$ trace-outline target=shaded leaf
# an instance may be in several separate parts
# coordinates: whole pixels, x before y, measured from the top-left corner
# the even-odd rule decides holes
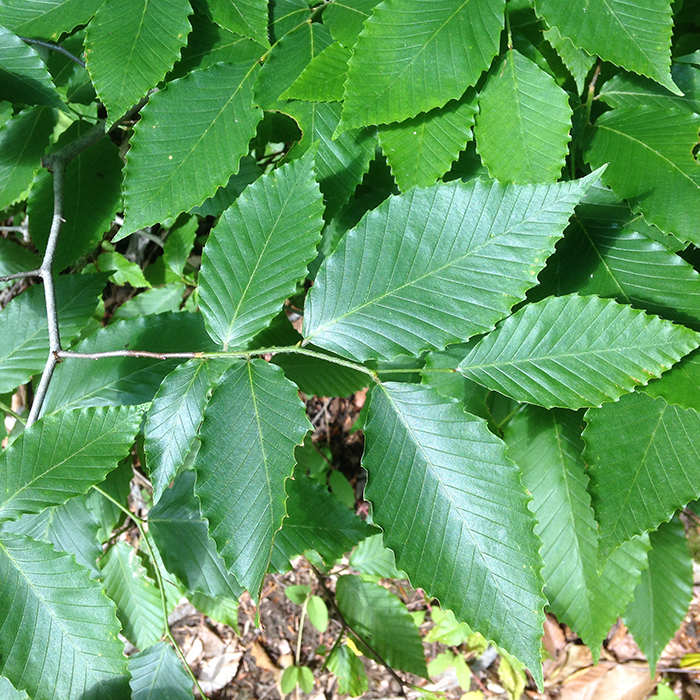
[[[200,279],[200,303],[207,328],[212,338],[226,350],[244,347],[257,333],[265,328],[282,307],[284,301],[295,292],[297,282],[304,278],[308,263],[313,260],[323,222],[323,207],[320,192],[313,176],[313,155],[309,154],[303,159],[286,165],[251,184],[225,213],[210,235],[203,252]]]
[[[122,541],[117,541],[109,547],[100,562],[105,592],[117,604],[117,615],[122,624],[122,633],[133,645],[142,650],[156,643],[163,634],[165,626],[160,594],[154,583],[148,576],[134,548]]]
[[[285,511],[284,480],[292,475],[294,464],[294,447],[301,443],[310,425],[294,385],[284,378],[282,370],[261,360],[239,362],[228,370],[215,390],[205,412],[204,422],[200,431],[202,445],[195,461],[197,475],[196,492],[201,502],[203,516],[209,521],[209,532],[229,570],[254,599],[258,598],[271,553],[274,534],[281,526]]]
[[[518,51],[510,50],[492,70],[484,88],[479,95],[479,113],[474,131],[478,151],[491,176],[503,181],[524,184],[530,182],[555,182],[559,177],[567,155],[572,113],[566,92],[557,85],[553,78]]]
[[[351,55],[350,49],[345,48],[335,41],[313,58],[290,87],[282,94],[281,98],[306,100],[317,102],[341,101],[344,93],[344,85],[347,74],[347,65]]]
[[[0,276],[10,275],[22,271],[36,270],[41,263],[41,258],[29,250],[18,243],[8,239],[0,238]],[[12,282],[0,283],[0,290],[13,283]]]
[[[685,617],[692,598],[693,578],[693,561],[688,548],[684,526],[677,517],[667,523],[662,523],[658,530],[650,533],[651,549],[648,553],[649,566],[642,574],[641,580],[635,589],[634,596],[624,615],[624,619],[635,640],[649,661],[651,673],[655,672],[657,662],[667,643],[672,639]]]
[[[612,401],[657,377],[700,343],[700,335],[688,329],[609,300],[572,295],[563,297],[548,297],[543,301],[528,305],[504,321],[496,330],[474,344],[459,366],[459,371],[469,378],[515,399],[548,407],[578,408],[602,405],[605,401]]]
[[[398,185],[403,192],[414,186],[426,186],[431,185],[446,172],[472,138],[471,128],[474,123],[477,111],[474,93],[470,91],[458,101],[453,100],[443,107],[435,109],[399,123],[394,123],[379,128],[379,141]]]
[[[10,29],[21,36],[38,36],[56,41],[63,33],[69,33],[76,27],[82,24],[87,24],[95,12],[102,4],[104,0],[4,0],[0,6],[0,24]]]
[[[345,86],[345,99],[340,130],[403,120],[444,105],[452,99],[459,99],[468,88],[476,83],[481,72],[487,68],[498,51],[499,38],[503,25],[504,0],[388,0],[374,9],[355,45]],[[439,71],[440,80],[433,79]]]
[[[673,109],[663,109],[644,106],[613,110],[600,116],[594,126],[584,153],[588,162],[594,164],[610,163],[601,179],[622,199],[629,199],[633,209],[644,214],[647,221],[657,226],[663,231],[682,239],[700,243],[695,217],[691,213],[700,208],[700,165],[693,156],[693,149],[698,139],[700,116]]]
[[[337,604],[344,618],[360,640],[368,643],[369,649],[363,644],[359,645],[372,658],[376,652],[391,668],[403,670],[425,678],[428,677],[421,637],[405,605],[391,592],[377,584],[363,581],[359,576],[345,575],[338,578],[336,589]]]
[[[268,45],[267,29],[268,19],[268,0],[208,0],[207,4],[213,20],[221,26],[250,38],[263,45]]]
[[[644,394],[633,393],[622,398],[619,402],[588,411],[586,415],[587,426],[584,435],[594,508],[600,529],[599,559],[605,559],[617,547],[634,536],[657,527],[670,519],[675,511],[700,496],[700,457],[695,438],[700,428],[700,415],[694,410],[667,404],[662,398],[654,399]]]
[[[179,475],[171,488],[165,490],[160,500],[149,512],[149,526],[167,568],[181,580],[190,591],[199,591],[212,597],[225,597],[237,599],[243,591],[234,577],[227,572],[223,561],[217,553],[214,543],[209,537],[206,524],[201,517],[199,501],[194,494],[195,473],[188,470]]]
[[[371,380],[368,374],[315,357],[311,357],[296,353],[277,354],[272,361],[283,369],[286,377],[296,384],[302,392],[308,395],[335,397],[347,397],[367,386]]]
[[[342,238],[336,250],[324,261],[306,301],[304,321],[305,339],[333,352],[362,360],[379,357],[391,359],[400,354],[417,354],[426,349],[439,348],[489,330],[519,301],[536,279],[578,200],[599,174],[593,173],[587,178],[573,182],[524,187],[477,181],[441,184],[425,189],[413,189],[389,200],[364,216],[358,226]],[[356,279],[368,280],[366,285],[356,285]],[[382,246],[376,246],[377,237],[382,236]]]
[[[389,383],[372,390],[365,432],[366,443],[363,464],[368,472],[367,498],[372,502],[375,521],[384,530],[384,543],[396,553],[397,567],[407,572],[414,587],[421,587],[462,620],[524,661],[537,680],[540,673],[540,640],[544,618],[539,539],[533,534],[534,522],[517,467],[506,457],[504,444],[489,431],[484,420],[464,413],[458,403],[424,387]]]
[[[178,312],[182,303],[184,294],[186,290],[186,285],[178,283],[173,283],[157,288],[147,289],[133,297],[117,308],[110,319],[111,324],[120,320],[135,319],[145,316],[170,312]]]
[[[169,700],[189,700],[193,698],[191,681],[172,647],[166,642],[159,642],[146,650],[129,656],[128,666],[131,677],[130,683],[132,695],[132,700],[152,700],[152,698],[161,698]]]
[[[252,105],[251,82],[257,74],[254,66],[217,64],[201,71],[196,71],[169,84],[167,89],[154,95],[141,113],[141,118],[135,127],[127,162],[124,188],[126,213],[124,226],[114,240],[122,238],[143,226],[160,221],[200,204],[220,187],[225,185],[231,173],[236,171],[240,160],[248,151],[248,144],[261,117],[261,111]]]
[[[23,535],[4,533],[0,537],[0,579],[3,583],[0,599],[0,673],[8,678],[18,690],[27,690],[35,700],[52,700],[58,696],[67,700],[96,700],[106,698],[117,700],[128,696],[128,678],[122,642],[118,639],[119,627],[113,603],[106,598],[100,584],[89,578],[87,569],[78,564],[72,555],[56,552],[49,543],[37,541]]]

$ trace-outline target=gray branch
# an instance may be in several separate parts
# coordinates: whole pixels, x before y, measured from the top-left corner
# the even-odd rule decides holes
[[[19,37],[26,43],[32,45],[37,45],[55,51],[64,55],[85,69],[86,65],[85,62],[61,46],[53,43],[31,38]]]

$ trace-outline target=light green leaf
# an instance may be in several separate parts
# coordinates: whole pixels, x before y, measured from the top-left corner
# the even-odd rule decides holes
[[[10,29],[21,36],[40,37],[55,41],[59,39],[62,34],[69,33],[77,26],[88,23],[95,12],[105,0],[4,0],[0,5],[0,24]]]
[[[209,390],[208,367],[205,361],[192,360],[181,365],[166,377],[157,392],[146,416],[144,431],[145,450],[149,474],[153,485],[153,499],[156,504],[182,465],[193,444],[201,421]]]
[[[254,40],[264,46],[269,45],[267,34],[268,16],[268,0],[208,0],[207,5],[213,19],[218,24],[225,28]]]
[[[336,0],[328,4],[323,13],[323,21],[330,31],[333,38],[343,46],[350,48],[354,46],[366,20],[371,14],[374,7],[382,0]]]
[[[391,359],[400,354],[416,354],[489,331],[534,284],[576,204],[598,173],[574,182],[522,187],[478,180],[467,183],[454,182],[423,189],[413,189],[400,196],[390,198],[373,211],[367,213],[355,229],[344,236],[334,253],[325,259],[305,303],[304,334],[307,340],[328,350],[362,360],[379,357]],[[379,236],[383,245],[375,245]]]
[[[552,77],[518,51],[510,50],[492,70],[484,88],[479,95],[479,113],[474,131],[478,151],[491,176],[501,181],[522,184],[530,182],[555,182],[559,177],[567,155],[572,113],[566,92],[558,86]]]
[[[489,431],[485,421],[465,413],[458,403],[422,386],[388,383],[372,390],[365,432],[366,443],[363,464],[368,472],[367,498],[372,503],[375,522],[384,530],[384,541],[396,554],[397,567],[407,572],[414,587],[420,587],[472,627],[525,662],[537,681],[541,683],[540,640],[544,618],[539,540],[533,531],[535,525],[517,466],[506,457],[505,445]]]
[[[677,89],[670,77],[672,19],[671,0],[638,0],[632,4],[625,0],[590,0],[585,3],[566,3],[559,0],[535,0],[536,11],[551,26],[556,26],[562,35],[571,39],[574,45],[593,55],[597,54],[602,59],[651,78],[677,93]]]
[[[280,681],[280,689],[284,695],[291,693],[297,686],[299,678],[299,670],[297,666],[291,665],[286,668],[282,674]]]
[[[471,128],[474,124],[476,112],[475,93],[470,91],[459,100],[453,100],[443,107],[432,110],[405,121],[384,126],[379,129],[379,141],[396,180],[401,190],[405,191],[414,186],[430,186],[440,177],[445,174],[467,144],[473,138]]]
[[[206,325],[211,337],[226,350],[244,347],[257,333],[265,328],[282,307],[284,301],[295,292],[297,282],[304,278],[308,264],[314,259],[323,223],[323,206],[320,192],[313,175],[313,153],[300,160],[286,165],[251,184],[226,212],[211,233],[203,252],[200,279],[200,302]]]
[[[365,642],[392,668],[403,670],[425,678],[428,677],[423,647],[419,632],[404,604],[392,593],[378,584],[363,581],[359,576],[345,575],[338,578],[336,589],[336,596],[338,607],[344,618],[360,640]],[[372,659],[374,655],[363,643],[358,647]]]
[[[31,185],[35,173],[41,165],[41,158],[47,148],[54,127],[55,119],[53,111],[45,107],[35,107],[24,110],[9,120],[0,131],[0,207],[4,208],[21,197]]]
[[[667,403],[678,405],[685,409],[694,409],[700,411],[700,350],[696,350],[685,357],[658,380],[652,382],[644,389],[645,393],[654,398],[662,397]]]
[[[294,82],[280,97],[287,99],[297,99],[318,102],[329,102],[343,100],[344,86],[347,75],[347,65],[351,55],[351,50],[342,46],[338,42],[334,42],[313,58]]]
[[[161,287],[148,289],[129,299],[115,310],[110,319],[110,324],[120,320],[135,319],[145,316],[170,312],[178,312],[183,301],[183,296],[186,290],[186,284],[172,283]]]
[[[191,28],[187,18],[192,12],[189,0],[160,0],[153,2],[146,0],[106,0],[97,11],[93,20],[88,26],[86,40],[86,59],[87,67],[99,98],[107,110],[109,123],[115,122],[162,80],[177,60]]]
[[[499,39],[503,26],[504,0],[387,0],[374,9],[355,45],[345,86],[345,100],[340,130],[404,120],[445,104],[462,96],[468,87],[473,86],[498,52]]]
[[[93,408],[76,411],[67,411],[43,419],[27,430],[9,447],[0,456],[0,520],[16,519],[24,513],[36,513],[48,506],[63,504],[73,496],[85,494],[91,486],[100,482],[130,450],[141,419],[142,409],[120,407],[116,408]]]
[[[468,642],[470,636],[474,634],[470,627],[466,623],[457,621],[453,612],[449,609],[443,610],[438,606],[433,606],[430,613],[431,619],[434,624],[425,637],[426,642],[437,642],[449,646],[457,647]]]
[[[192,683],[172,647],[167,642],[160,642],[146,650],[129,657],[128,666],[131,676],[130,684],[132,693],[132,700],[152,700],[157,697],[169,700],[192,700],[194,696],[192,692]]]
[[[311,587],[307,585],[292,585],[286,587],[284,591],[288,600],[297,605],[303,605],[308,598],[311,592]]]
[[[35,285],[13,299],[0,314],[0,393],[9,392],[28,380],[35,372],[40,372],[45,365],[49,350],[48,328],[43,286]],[[62,342],[66,345],[77,336],[94,312],[106,280],[104,275],[76,276],[59,276],[55,281],[56,303]]]
[[[396,569],[394,552],[383,545],[383,537],[380,533],[366,538],[357,545],[349,560],[350,566],[365,575],[374,577],[399,579],[407,577]]]
[[[212,597],[225,597],[237,599],[243,591],[234,577],[227,572],[223,561],[217,553],[214,543],[209,537],[206,524],[201,518],[199,501],[194,494],[195,475],[193,471],[185,471],[176,478],[172,487],[165,490],[163,496],[149,512],[149,526],[167,568],[181,580],[190,591],[199,591]]]
[[[118,147],[107,138],[103,138],[69,162],[65,175],[63,219],[54,265],[55,272],[61,270],[95,247],[108,229],[121,204],[122,163]],[[36,179],[29,197],[28,208],[30,231],[33,240],[40,253],[45,250],[49,235],[53,213],[53,175],[43,169]],[[56,146],[62,147],[87,131],[92,126],[87,122],[78,122],[70,127],[59,139]]]
[[[211,619],[215,621],[233,628],[235,632],[238,628],[238,601],[230,598],[214,598],[200,592],[196,592],[189,596],[189,600],[195,608]]]
[[[668,404],[661,398],[655,400],[644,394],[633,393],[622,398],[619,402],[588,411],[586,415],[587,426],[584,435],[594,508],[600,531],[599,559],[605,559],[617,547],[634,536],[657,527],[670,519],[675,511],[700,496],[700,454],[695,437],[700,429],[700,413]]]
[[[585,86],[585,79],[595,63],[595,57],[588,54],[581,49],[577,48],[569,38],[562,36],[557,28],[554,26],[542,32],[544,37],[556,51],[564,64],[571,74],[580,95],[583,91]]]
[[[634,108],[616,109],[604,114],[596,121],[584,153],[587,160],[591,165],[610,163],[601,179],[622,199],[629,199],[633,209],[644,214],[646,220],[680,239],[700,243],[696,218],[691,213],[700,209],[700,165],[693,156],[693,149],[698,139],[700,116],[674,109],[663,109],[643,106]]]
[[[134,130],[127,162],[125,181],[125,223],[115,241],[144,226],[166,219],[201,203],[227,182],[230,174],[236,170],[241,157],[247,153],[249,142],[261,117],[261,111],[252,105],[251,83],[257,73],[254,66],[216,64],[203,71],[196,71],[181,79],[169,83],[167,89],[154,95],[141,113],[141,118]]]
[[[357,697],[365,693],[368,689],[368,680],[361,660],[349,649],[347,645],[343,644],[334,650],[328,659],[327,666],[330,671],[338,677],[338,692],[342,694],[348,694],[353,697]]]
[[[263,109],[269,110],[280,109],[284,112],[284,100],[280,97],[298,78],[313,58],[317,56],[332,43],[331,35],[321,23],[303,22],[299,26],[283,36],[272,50],[267,61],[261,70],[254,89],[257,102]]]
[[[672,639],[685,617],[692,599],[693,585],[693,560],[688,549],[684,526],[677,517],[667,523],[662,523],[658,530],[650,533],[651,549],[648,553],[649,567],[642,573],[642,577],[634,592],[634,597],[624,614],[624,619],[635,640],[649,661],[651,673],[655,672],[657,662],[667,643]]]
[[[0,527],[1,531],[27,535],[35,539],[50,542],[57,551],[66,552],[74,555],[77,562],[88,569],[92,578],[99,578],[97,560],[103,554],[97,538],[99,524],[96,517],[88,506],[85,498],[77,497],[69,500],[61,506],[47,508],[36,514],[26,514],[16,521],[3,523]]]
[[[25,691],[17,691],[7,678],[3,677],[0,677],[0,697],[4,700],[30,700]]]
[[[303,134],[301,142],[290,151],[290,157],[295,158],[303,154],[316,143],[315,166],[316,175],[326,204],[326,218],[332,217],[346,204],[366,173],[375,154],[375,149],[377,142],[376,129],[372,128],[348,131],[333,139],[334,132],[340,120],[341,105],[333,103],[315,103],[291,102],[284,106],[284,111],[296,120]]]
[[[107,252],[101,254],[94,263],[99,270],[106,271],[112,271],[110,281],[119,286],[129,284],[136,288],[151,287],[150,283],[145,279],[141,267],[136,263],[128,260],[121,254],[117,252]]]
[[[282,571],[288,569],[290,559],[311,549],[317,551],[329,566],[360,542],[378,530],[362,520],[334,497],[325,486],[314,482],[311,478],[297,473],[294,479],[286,481],[286,491],[287,495],[286,510],[287,515],[282,524],[282,529],[275,535],[272,563],[275,568]]]
[[[21,38],[0,24],[0,50],[3,56],[3,61],[0,67],[0,94],[4,100],[19,104],[38,105],[61,108],[63,104],[57,92],[47,68],[38,55],[32,48],[23,42]]]
[[[182,361],[145,358],[117,358],[100,359],[98,363],[81,360],[66,360],[57,367],[45,402],[45,415],[66,407],[143,404],[151,400],[164,378]],[[96,332],[72,348],[78,352],[94,353],[124,348],[161,352],[193,352],[215,349],[206,333],[200,314],[167,313],[115,323]]]
[[[154,583],[148,576],[135,549],[122,541],[117,541],[107,549],[100,562],[102,570],[105,592],[117,604],[117,615],[122,624],[122,634],[139,649],[143,650],[156,643],[164,632],[165,625],[160,594]]]
[[[50,544],[19,535],[4,533],[0,536],[0,578],[3,582],[0,598],[0,674],[7,677],[18,690],[26,690],[34,700],[53,700],[58,697],[68,700],[120,700],[128,696],[128,677],[122,642],[118,638],[119,627],[113,603],[106,598],[100,584],[90,579],[87,570],[76,562],[72,555],[56,552]]]
[[[700,334],[612,300],[573,295],[562,297],[548,297],[543,301],[528,305],[504,321],[496,330],[474,344],[459,366],[459,371],[472,380],[517,400],[545,406],[575,409],[602,405],[605,401],[612,401],[655,378],[700,344]]]
[[[305,433],[310,426],[296,387],[284,378],[282,370],[261,360],[236,363],[224,376],[214,392],[206,410],[200,434],[202,445],[195,461],[197,475],[196,492],[202,504],[202,514],[208,520],[210,534],[229,570],[254,599],[258,598],[272,550],[274,534],[281,526],[285,511],[285,479],[293,474],[295,445],[302,443]]]
[[[328,609],[323,599],[315,595],[311,595],[307,603],[307,612],[309,620],[314,627],[321,633],[325,633],[328,627]]]

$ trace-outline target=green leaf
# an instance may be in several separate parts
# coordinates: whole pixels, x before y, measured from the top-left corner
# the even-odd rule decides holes
[[[17,691],[7,678],[3,677],[0,677],[0,696],[5,700],[30,700],[25,691]]]
[[[206,362],[192,360],[179,366],[164,379],[154,398],[146,417],[144,430],[147,465],[154,491],[153,496],[154,503],[158,502],[171,481],[177,474],[193,444],[201,421],[209,390],[208,367]]]
[[[48,328],[43,286],[35,285],[13,299],[0,314],[0,393],[11,391],[28,380],[36,372],[40,372],[45,365],[49,350]],[[55,281],[56,303],[62,342],[66,345],[77,336],[94,312],[105,283],[105,275],[75,276],[59,276]]]
[[[88,23],[95,12],[102,4],[104,0],[4,0],[0,6],[0,24],[10,29],[21,36],[40,37],[57,41],[63,33],[69,33],[77,26]]]
[[[358,645],[373,659],[375,651],[391,668],[403,670],[425,678],[428,677],[424,653],[420,635],[406,607],[394,594],[377,584],[363,581],[359,576],[345,575],[338,578],[336,590],[336,596],[338,607],[344,618],[360,640],[366,642],[372,651],[363,644]]]
[[[110,324],[120,320],[135,319],[140,317],[168,312],[178,312],[182,303],[184,294],[186,290],[186,284],[172,283],[161,287],[148,289],[129,299],[115,310],[110,319]]]
[[[0,520],[16,519],[24,513],[36,513],[48,506],[63,504],[73,496],[85,494],[91,486],[100,482],[129,451],[140,423],[142,411],[136,408],[93,408],[76,411],[66,411],[43,419],[27,430],[9,447],[0,456]]]
[[[291,159],[300,156],[316,143],[315,166],[316,175],[326,204],[326,218],[332,217],[346,204],[366,173],[375,154],[375,148],[377,143],[376,130],[372,128],[348,131],[333,139],[334,132],[340,120],[341,106],[335,103],[315,103],[293,102],[284,106],[284,111],[296,120],[303,134],[302,141],[290,151]]]
[[[117,604],[117,615],[122,624],[122,634],[139,649],[143,650],[157,642],[163,634],[165,623],[160,594],[154,583],[148,576],[135,549],[122,541],[117,541],[107,549],[100,562],[102,570],[105,592]]]
[[[88,506],[85,498],[78,497],[69,499],[63,506],[47,508],[36,514],[26,514],[16,521],[3,523],[0,527],[1,531],[27,535],[35,539],[50,542],[57,551],[66,552],[74,555],[77,562],[88,569],[92,578],[99,578],[97,560],[103,554],[97,538],[99,524],[96,517]]]
[[[208,520],[210,534],[229,570],[254,599],[258,598],[272,550],[274,533],[281,527],[285,511],[285,479],[293,474],[295,445],[302,443],[305,433],[310,426],[295,386],[284,378],[282,370],[261,360],[236,363],[224,376],[214,392],[206,410],[200,434],[202,445],[195,462],[197,474],[196,492],[202,504],[202,514]]]
[[[286,377],[296,384],[302,392],[308,395],[335,397],[347,397],[367,386],[371,380],[368,374],[318,358],[294,353],[276,355],[272,361],[283,369]]]
[[[544,37],[556,51],[562,61],[573,77],[579,94],[583,92],[585,85],[585,79],[595,63],[595,57],[588,54],[584,51],[577,48],[569,38],[562,36],[557,27],[552,27],[543,32]]]
[[[342,644],[333,651],[328,659],[327,666],[330,671],[338,677],[338,692],[341,694],[348,694],[354,697],[357,697],[365,693],[368,689],[368,680],[361,660],[349,649],[347,645]]]
[[[275,0],[269,4],[270,8],[270,17],[271,21],[270,26],[271,41],[278,41],[284,36],[309,18],[310,14],[310,8],[307,0]]]
[[[470,91],[461,99],[450,102],[442,108],[437,108],[402,122],[387,125],[379,128],[379,141],[398,185],[403,192],[414,186],[430,186],[440,177],[445,174],[467,144],[473,138],[471,128],[474,124],[476,112],[475,93]]]
[[[700,496],[700,455],[694,437],[700,429],[700,413],[668,404],[661,398],[655,400],[646,395],[633,393],[614,403],[587,412],[584,435],[594,508],[600,531],[599,559],[609,556],[614,549],[634,536],[657,527],[670,519],[675,511]]]
[[[151,700],[155,698],[161,698],[169,700],[190,700],[194,697],[192,691],[192,682],[186,672],[172,647],[167,642],[160,642],[146,650],[129,657],[128,665],[131,676],[130,684],[132,693],[132,700]]]
[[[149,287],[151,286],[144,276],[141,267],[137,263],[127,260],[121,253],[115,252],[107,252],[101,254],[94,263],[99,270],[112,271],[109,280],[118,286],[128,284],[136,288]]]
[[[284,591],[287,598],[293,603],[297,605],[303,605],[308,598],[311,592],[310,586],[306,585],[292,585],[286,587]]]
[[[440,184],[424,189],[413,189],[398,197],[393,197],[363,217],[357,227],[342,238],[335,252],[324,261],[306,301],[304,324],[305,339],[333,352],[362,360],[379,357],[391,359],[400,354],[417,354],[426,349],[439,348],[489,330],[523,298],[552,250],[577,202],[598,174],[594,173],[582,180],[552,185],[519,186],[477,181]],[[382,246],[376,246],[377,237],[382,237]]]
[[[469,86],[473,86],[498,52],[499,39],[503,26],[504,0],[387,0],[374,9],[355,45],[345,86],[345,100],[340,130],[407,119],[461,97]],[[433,78],[439,72],[439,81]]]
[[[191,28],[187,18],[192,12],[189,0],[160,0],[153,2],[146,0],[107,0],[97,11],[93,20],[88,26],[86,41],[86,59],[87,67],[99,98],[107,110],[109,123],[116,121],[161,81],[179,58],[180,50],[186,43],[186,38]]]
[[[700,351],[696,350],[684,358],[658,380],[651,382],[643,391],[648,395],[655,398],[662,397],[667,403],[678,405],[685,409],[695,409],[700,411]]]
[[[284,111],[284,102],[280,97],[295,82],[313,58],[317,56],[332,43],[331,35],[321,23],[303,22],[299,26],[283,36],[273,48],[267,61],[262,68],[254,89],[257,102],[263,109],[269,110],[280,109]]]
[[[420,587],[472,627],[525,662],[537,681],[541,681],[540,640],[544,618],[539,540],[533,532],[535,524],[517,467],[506,456],[504,444],[489,431],[485,421],[465,413],[458,403],[424,387],[390,383],[373,388],[365,432],[366,443],[363,464],[368,472],[367,498],[372,503],[375,521],[384,531],[384,541],[396,554],[397,566],[408,573],[413,587]]]
[[[304,666],[298,667],[298,684],[302,691],[307,694],[312,692],[314,687],[314,679],[313,674],[310,668]]]
[[[3,61],[0,67],[0,93],[3,99],[14,103],[30,105],[41,105],[61,108],[63,104],[57,92],[47,68],[38,55],[32,48],[23,42],[21,38],[4,27],[0,25],[0,50],[3,56]]]
[[[214,543],[209,537],[206,524],[201,517],[199,501],[194,494],[195,473],[191,471],[185,471],[176,478],[172,487],[165,490],[159,501],[149,512],[149,526],[167,568],[181,580],[190,591],[199,591],[212,597],[225,597],[237,599],[243,591],[234,577],[227,572],[223,561],[217,553]]]
[[[333,38],[343,46],[350,48],[354,46],[366,20],[371,14],[374,8],[381,0],[336,0],[328,4],[323,13],[323,21],[330,31]]]
[[[506,320],[493,332],[475,343],[459,366],[459,371],[472,380],[517,400],[550,407],[577,408],[599,406],[608,401],[612,401],[655,378],[700,344],[700,334],[608,299],[572,296],[548,297],[543,301],[528,305]]]
[[[35,173],[41,165],[41,158],[47,148],[54,127],[55,117],[51,109],[43,107],[36,107],[24,110],[8,121],[0,131],[0,208],[4,208],[21,197],[31,185]]]
[[[591,165],[610,163],[601,179],[622,199],[629,199],[633,209],[644,214],[645,219],[662,230],[684,240],[700,243],[696,220],[690,213],[700,208],[700,165],[693,156],[693,149],[698,139],[700,116],[673,109],[660,109],[643,106],[634,108],[618,109],[605,113],[596,121],[584,153],[587,160]]]
[[[642,573],[642,578],[635,590],[633,599],[624,614],[624,620],[637,643],[649,661],[651,673],[655,672],[657,662],[667,643],[672,639],[685,617],[692,599],[693,579],[693,561],[688,549],[684,526],[677,517],[667,523],[662,523],[657,531],[650,533],[651,549],[648,553],[649,568]]]
[[[164,378],[182,361],[145,358],[117,358],[101,358],[98,363],[82,360],[66,360],[57,367],[45,402],[45,415],[66,407],[142,404],[151,401]],[[72,349],[78,352],[93,353],[125,348],[155,352],[194,352],[214,349],[205,331],[201,314],[166,313],[115,323],[94,333]]]
[[[383,578],[393,578],[398,579],[405,578],[405,574],[396,570],[394,552],[383,545],[383,537],[380,533],[366,538],[357,545],[350,558],[349,562],[351,567],[368,576]]]
[[[479,113],[474,131],[478,151],[491,176],[501,181],[522,184],[530,182],[554,182],[558,180],[567,155],[572,113],[566,92],[556,84],[553,78],[518,51],[510,50],[492,70],[484,88],[479,95]]]
[[[208,0],[207,5],[214,21],[223,27],[248,37],[265,46],[269,45],[267,33],[268,17],[268,0]]]
[[[628,70],[650,77],[678,94],[677,89],[670,77],[672,19],[671,0],[639,0],[632,5],[626,0],[591,0],[585,3],[565,3],[558,0],[534,0],[537,13],[551,26],[556,26],[560,33],[571,40],[574,45]]]
[[[343,47],[338,42],[334,42],[313,58],[294,82],[281,96],[281,98],[306,100],[316,102],[324,102],[341,101],[343,97],[348,64],[351,54],[351,50]]]
[[[280,688],[283,694],[291,693],[296,687],[298,682],[299,670],[296,666],[292,665],[286,668],[283,673],[280,680]]]
[[[65,175],[63,219],[53,270],[60,271],[96,246],[109,227],[121,205],[122,162],[118,147],[107,138],[103,138],[69,162]],[[40,252],[44,252],[48,240],[53,212],[53,175],[43,169],[37,177],[29,197],[28,214],[32,239]],[[70,127],[59,139],[56,146],[62,147],[87,131],[91,125],[87,122],[78,122]]]
[[[135,128],[127,163],[124,189],[126,213],[124,226],[114,241],[144,226],[166,219],[201,203],[227,182],[229,177],[237,168],[240,160],[248,151],[248,144],[261,117],[261,111],[252,105],[251,82],[257,73],[254,66],[216,64],[205,70],[197,71],[168,84],[167,89],[154,95],[141,113],[141,118]]]
[[[129,495],[133,476],[132,460],[131,453],[119,463],[115,469],[108,474],[105,480],[98,484],[99,488],[107,494],[107,497],[92,489],[84,498],[88,507],[98,520],[100,527],[97,534],[98,543],[104,544],[110,538],[115,527],[125,521],[125,513],[119,509],[115,503],[126,503]],[[114,500],[109,500],[108,496]]]
[[[200,592],[196,592],[189,597],[190,601],[195,608],[211,619],[222,624],[232,627],[235,632],[238,628],[238,601],[227,598],[213,598]]]
[[[0,238],[0,276],[10,275],[22,271],[36,270],[41,263],[41,258],[29,250],[18,243],[8,239]],[[0,283],[0,290],[13,283],[11,281],[6,283]]]
[[[56,552],[50,544],[19,535],[3,533],[0,537],[0,579],[3,583],[0,599],[0,674],[7,677],[18,690],[26,690],[34,700],[52,700],[57,697],[73,700],[121,699],[128,696],[128,678],[122,642],[118,640],[119,624],[115,616],[114,604],[106,598],[100,584],[90,579],[87,570],[76,562],[72,555]]]
[[[470,637],[474,634],[470,627],[465,623],[457,621],[453,612],[449,609],[443,610],[438,606],[432,606],[430,614],[434,626],[430,629],[425,638],[426,642],[438,642],[445,645],[455,647],[468,643]]]
[[[313,594],[309,599],[307,605],[307,612],[309,620],[314,627],[321,633],[325,633],[328,627],[328,609],[323,599]]]
[[[265,328],[280,310],[285,300],[294,294],[297,282],[304,278],[308,264],[314,259],[323,223],[323,207],[320,192],[313,175],[313,153],[303,159],[286,165],[251,184],[226,212],[211,233],[203,252],[200,279],[200,302],[206,325],[211,337],[226,350],[244,347],[257,333]]]
[[[286,482],[286,517],[282,524],[282,529],[275,535],[272,562],[273,566],[279,570],[288,569],[290,559],[309,550],[316,550],[329,566],[360,542],[375,533],[377,529],[362,520],[334,497],[325,486],[314,482],[312,478],[297,474],[295,478]]]

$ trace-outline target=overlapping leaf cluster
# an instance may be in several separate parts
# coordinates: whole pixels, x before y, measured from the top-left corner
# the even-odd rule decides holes
[[[101,119],[112,131],[71,160],[66,175],[62,232],[55,261],[57,310],[64,347],[87,355],[121,349],[198,354],[190,359],[148,357],[68,358],[56,368],[40,421],[19,435],[19,421],[0,460],[0,674],[32,698],[150,697],[166,687],[173,697],[191,697],[189,682],[163,637],[167,614],[183,594],[210,616],[230,623],[243,589],[258,601],[265,573],[312,549],[329,565],[363,541],[350,564],[372,576],[399,576],[377,533],[414,586],[527,665],[538,684],[545,608],[580,635],[596,656],[610,627],[622,614],[653,666],[686,613],[693,573],[678,512],[700,496],[700,277],[695,269],[700,238],[700,9],[696,0],[506,0],[160,0],[0,0],[0,205],[6,218],[27,213],[32,246],[0,238],[0,275],[38,268],[54,210],[51,173],[40,170],[41,156],[73,141]],[[309,424],[300,395],[345,396],[370,386],[362,427],[372,526],[350,512],[307,465]],[[42,370],[48,347],[47,314],[40,287],[34,285],[10,301],[0,315],[0,406]],[[388,663],[424,675],[418,639],[399,649],[383,632],[412,626],[404,606],[380,586],[346,575],[338,585],[338,605],[360,636],[364,629]],[[138,457],[154,487],[147,539],[140,551],[110,537],[128,501],[132,444],[138,433]],[[362,692],[355,659],[343,645],[329,661],[347,692]],[[99,298],[107,282],[140,290],[106,317]],[[85,63],[34,43],[58,42]],[[119,631],[141,652],[124,659]],[[157,254],[138,255],[155,237]],[[304,320],[295,330],[288,319],[292,311]]]

